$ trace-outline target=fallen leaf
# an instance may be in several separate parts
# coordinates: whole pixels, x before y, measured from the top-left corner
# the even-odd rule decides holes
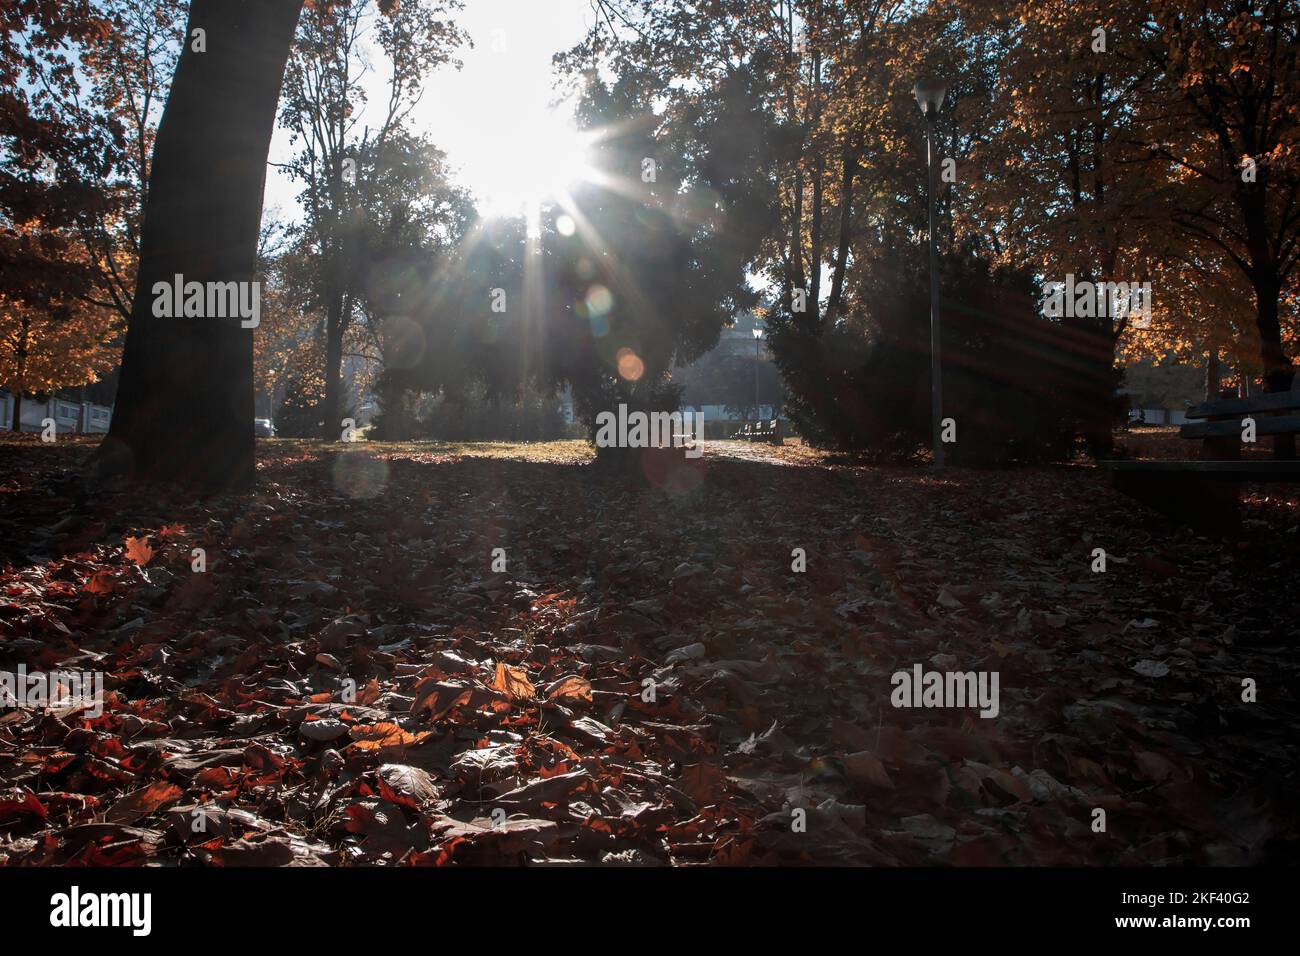
[[[1170,668],[1163,662],[1151,660],[1141,660],[1133,666],[1133,670],[1142,675],[1148,677],[1157,678],[1165,676],[1170,673]]]
[[[422,731],[413,734],[404,730],[394,723],[381,722],[371,725],[354,725],[349,729],[354,742],[349,746],[361,750],[380,750],[414,745],[430,737],[430,732]]]
[[[165,781],[157,781],[147,786],[131,792],[108,808],[104,817],[105,822],[131,825],[162,807],[179,799],[183,793],[181,788]]]
[[[299,727],[300,735],[310,740],[324,742],[335,740],[349,733],[349,727],[341,721],[333,718],[325,718],[303,722]]]
[[[110,571],[102,570],[92,574],[84,586],[85,591],[92,594],[110,594],[114,589],[117,582],[114,576]]]
[[[498,662],[496,666],[495,678],[491,687],[506,694],[510,698],[514,700],[533,700],[537,694],[534,686],[528,679],[524,670]]]
[[[590,682],[583,678],[575,675],[570,675],[561,678],[544,689],[548,699],[592,702],[592,688]]]
[[[422,769],[403,764],[388,763],[380,766],[376,772],[381,796],[391,802],[417,810],[436,799],[437,791],[432,777]]]
[[[125,540],[125,553],[127,558],[139,566],[143,567],[149,563],[154,553],[146,538],[128,536]]]
[[[889,790],[894,790],[894,784],[881,761],[874,755],[866,751],[850,754],[841,758],[846,777],[855,784]]]

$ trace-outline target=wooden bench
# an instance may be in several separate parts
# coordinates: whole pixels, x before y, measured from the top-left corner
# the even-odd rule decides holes
[[[746,424],[733,435],[733,439],[768,442],[777,445],[783,445],[782,427],[779,419]]]
[[[1180,520],[1213,531],[1232,531],[1239,527],[1240,518],[1238,505],[1240,486],[1248,482],[1300,482],[1300,460],[1242,459],[1241,451],[1248,419],[1253,420],[1255,437],[1300,435],[1300,388],[1286,392],[1208,402],[1192,406],[1185,415],[1192,420],[1180,427],[1180,438],[1202,442],[1199,460],[1106,461],[1099,464],[1112,473],[1116,489]]]

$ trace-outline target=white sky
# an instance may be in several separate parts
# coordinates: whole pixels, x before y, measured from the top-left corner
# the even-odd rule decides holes
[[[554,176],[552,167],[572,157],[572,141],[563,134],[571,109],[548,110],[556,95],[551,57],[579,42],[596,16],[589,0],[468,0],[456,17],[475,45],[460,48],[461,70],[444,67],[430,75],[413,118],[414,128],[427,133],[458,171],[459,182],[473,191],[487,212],[509,212],[535,196],[540,177]],[[266,209],[276,208],[281,218],[297,219],[296,187],[273,168],[268,171]],[[288,135],[277,128],[271,151],[273,162],[287,155]]]

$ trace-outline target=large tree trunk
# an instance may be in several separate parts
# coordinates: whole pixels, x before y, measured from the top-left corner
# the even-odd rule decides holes
[[[1280,280],[1270,277],[1256,283],[1257,311],[1256,318],[1257,330],[1260,337],[1260,355],[1264,369],[1264,378],[1268,392],[1289,391],[1294,377],[1294,369],[1283,349],[1279,316]]]
[[[135,295],[125,343],[120,385],[111,427],[96,459],[101,473],[130,473],[141,479],[166,480],[201,492],[248,486],[254,478],[253,329],[241,327],[240,317],[154,317],[154,283],[171,283],[176,275],[198,282],[253,282],[267,158],[281,83],[303,0],[192,0],[186,39],[155,142]],[[194,51],[194,30],[204,30],[205,52]]]

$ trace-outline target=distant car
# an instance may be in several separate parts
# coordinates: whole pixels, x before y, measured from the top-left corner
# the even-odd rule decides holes
[[[254,428],[255,436],[261,438],[270,438],[275,436],[275,429],[270,419],[254,419]]]

